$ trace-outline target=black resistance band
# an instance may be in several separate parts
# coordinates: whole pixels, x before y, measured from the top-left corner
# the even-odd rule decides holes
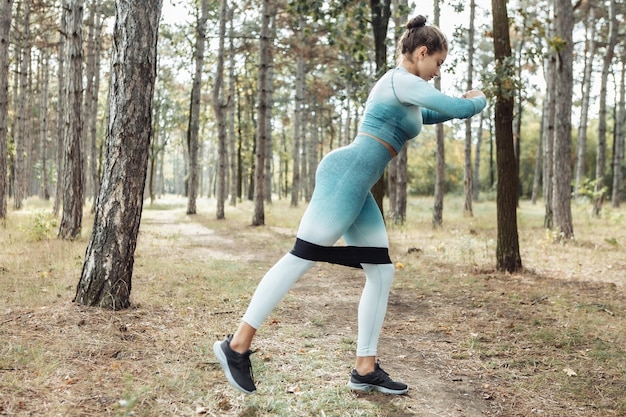
[[[388,252],[388,248],[379,247],[341,246],[321,246],[297,238],[294,246],[290,253],[300,258],[313,261],[320,261],[356,268],[362,268],[361,263],[372,264],[390,264],[391,260]]]

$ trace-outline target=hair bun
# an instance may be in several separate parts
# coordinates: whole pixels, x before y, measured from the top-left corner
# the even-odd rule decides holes
[[[423,15],[419,15],[409,20],[409,21],[406,25],[407,30],[410,30],[416,28],[424,27],[426,24],[426,19]]]

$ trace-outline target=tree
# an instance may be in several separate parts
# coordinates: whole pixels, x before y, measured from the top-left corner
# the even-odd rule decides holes
[[[19,82],[16,108],[17,127],[14,138],[16,150],[14,172],[14,209],[21,209],[23,202],[27,195],[29,173],[27,159],[29,154],[28,150],[30,147],[31,119],[30,115],[31,111],[29,91],[29,72],[31,65],[30,13],[31,9],[31,5],[30,0],[26,0],[20,3],[23,8],[21,34],[19,43],[21,54],[19,62]]]
[[[376,67],[376,73],[377,77],[381,76],[387,69],[387,48],[386,43],[388,28],[388,24],[391,13],[391,0],[370,0],[371,14],[371,22],[374,38],[375,59]],[[384,173],[372,189],[372,193],[382,214],[383,212],[384,182]]]
[[[82,52],[82,32],[83,0],[66,0],[64,7],[64,24],[66,40],[66,62],[68,66],[65,81],[65,101],[67,108],[65,115],[65,128],[63,168],[63,205],[62,216],[58,236],[62,239],[74,239],[80,236],[82,224],[83,192],[83,181],[82,124],[82,97],[83,93],[82,76],[83,57]]]
[[[571,156],[571,117],[573,82],[573,29],[574,23],[573,8],[570,0],[556,0],[555,5],[555,37],[554,46],[557,52],[556,81],[555,130],[553,156],[553,201],[554,225],[559,233],[557,240],[574,238],[571,210],[571,183],[572,179]]]
[[[436,124],[436,145],[437,149],[436,156],[436,174],[434,194],[434,202],[432,223],[433,227],[441,227],[443,224],[443,214],[445,187],[445,152],[444,129],[443,124]],[[434,24],[438,27],[440,18],[440,7],[439,0],[434,0]],[[435,80],[435,86],[437,89],[441,89],[441,77],[437,77]]]
[[[472,163],[472,123],[471,118],[465,119],[465,137],[464,192],[464,214],[469,217],[473,217],[473,210],[472,206],[473,192]],[[467,58],[468,62],[467,83],[467,91],[473,90],[473,71],[474,67],[473,60],[475,48],[474,44],[475,26],[474,22],[475,18],[475,11],[476,7],[475,0],[470,0],[470,12],[468,36],[468,51]]]
[[[9,38],[12,14],[12,6],[13,0],[0,0],[0,219],[6,219],[7,215],[7,185],[6,181],[7,173],[7,136],[8,128],[7,121],[9,100],[8,99],[8,81],[9,59]]]
[[[619,98],[614,139],[613,174],[612,201],[612,207],[616,208],[620,206],[620,195],[623,188],[623,175],[622,168],[624,161],[624,156],[626,125],[626,84],[625,86],[626,79],[625,75],[626,71],[626,49],[622,51],[621,77],[619,84]]]
[[[161,12],[162,0],[116,0],[116,20],[112,47],[109,120],[106,138],[106,153],[100,190],[97,203],[92,234],[87,248],[81,276],[74,301],[83,305],[96,306],[117,310],[127,308],[130,304],[131,281],[137,237],[140,223],[151,133],[152,102],[156,75],[156,52],[158,24]]]
[[[187,144],[189,155],[189,178],[187,214],[196,214],[196,203],[198,187],[198,169],[199,129],[199,119],[201,103],[200,97],[201,93],[202,74],[204,62],[204,52],[206,39],[206,27],[208,15],[208,0],[201,0],[196,32],[196,41],[194,54],[195,60],[195,70],[193,78],[190,102],[190,107],[189,120],[187,132]],[[218,123],[224,124],[223,118],[218,118]],[[223,36],[221,39],[221,50],[223,53]],[[223,201],[222,203],[222,219],[223,217]],[[222,80],[218,78],[219,84]],[[219,211],[219,200],[218,202],[218,213]],[[221,0],[224,4],[226,0]]]
[[[522,262],[519,250],[519,241],[517,227],[517,204],[518,182],[515,153],[514,151],[512,125],[514,102],[513,98],[515,93],[514,89],[512,61],[506,0],[492,0],[492,4],[494,47],[494,56],[496,63],[496,74],[495,85],[496,89],[495,122],[498,176],[497,195],[497,244],[496,251],[497,269],[502,271],[513,272],[522,268]]]
[[[596,39],[596,33],[595,28],[596,24],[595,11],[595,7],[591,1],[588,4],[584,58],[585,63],[581,88],[582,92],[581,113],[580,122],[578,130],[576,166],[574,191],[576,196],[581,196],[580,191],[584,181],[585,176],[587,141],[587,136],[588,118],[592,77],[592,69],[595,61]]]
[[[598,141],[596,157],[596,165],[594,194],[595,198],[592,214],[594,216],[599,218],[606,191],[605,186],[606,157],[607,103],[607,86],[610,69],[618,34],[619,26],[617,20],[616,0],[609,0],[609,22],[608,41],[605,50],[602,69],[599,101],[598,128]]]
[[[270,72],[273,61],[271,29],[272,20],[275,19],[275,6],[272,0],[263,0],[262,17],[262,23],[260,37],[258,81],[258,98],[257,121],[255,168],[254,183],[254,211],[252,223],[255,226],[260,226],[265,224],[264,202],[265,197],[264,193],[266,169],[265,164],[265,159],[270,156],[266,154],[266,142],[272,138],[268,138],[268,123],[271,123],[271,85],[272,81]]]

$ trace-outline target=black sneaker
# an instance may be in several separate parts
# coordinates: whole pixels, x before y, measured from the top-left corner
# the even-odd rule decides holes
[[[390,375],[380,367],[378,362],[376,362],[374,371],[363,376],[357,373],[356,369],[352,370],[350,381],[347,385],[352,390],[365,392],[376,391],[387,394],[403,395],[409,390],[406,384],[394,381],[388,376]]]
[[[242,354],[235,351],[230,348],[230,342],[232,339],[232,334],[222,341],[216,341],[213,346],[214,352],[230,384],[234,387],[242,392],[249,394],[255,392],[256,388],[253,380],[252,367],[249,356],[254,352],[250,350]]]

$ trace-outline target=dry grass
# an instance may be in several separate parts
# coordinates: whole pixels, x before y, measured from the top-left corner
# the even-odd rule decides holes
[[[380,350],[384,368],[411,386],[408,396],[354,395],[345,388],[355,349],[356,309],[363,279],[359,271],[321,264],[297,284],[258,333],[253,358],[259,394],[245,397],[228,387],[211,353],[212,342],[233,331],[263,271],[291,247],[302,208],[291,209],[281,200],[267,207],[267,228],[250,228],[251,207],[247,202],[227,211],[227,221],[215,221],[213,204],[203,200],[198,217],[184,215],[185,200],[172,198],[144,211],[133,280],[132,309],[116,312],[81,307],[71,302],[79,276],[90,227],[77,242],[59,242],[47,205],[34,200],[21,212],[11,212],[8,222],[0,228],[0,415],[37,416],[351,416],[626,416],[626,302],[624,294],[626,279],[626,211],[606,209],[602,219],[589,219],[586,207],[574,207],[576,241],[557,246],[542,227],[543,209],[523,203],[519,211],[520,239],[525,272],[513,275],[495,272],[495,206],[491,202],[476,203],[473,218],[463,218],[461,201],[446,200],[443,229],[430,228],[431,199],[412,200],[406,227],[389,226],[392,256],[398,265]]]

